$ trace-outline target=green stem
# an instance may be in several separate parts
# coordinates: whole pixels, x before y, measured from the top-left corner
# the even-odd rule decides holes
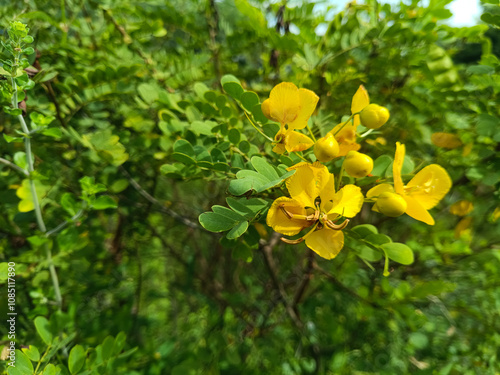
[[[313,133],[308,124],[306,124],[306,126],[314,142],[316,143],[316,139]]]
[[[295,152],[296,157],[297,156],[305,162],[309,163],[310,162],[297,152]]]
[[[38,226],[41,232],[45,234],[47,231],[43,218],[36,190],[35,182],[32,177],[34,169],[31,146],[31,140],[29,137],[30,131],[22,115],[18,115],[17,117],[21,125],[22,130],[26,135],[24,139],[27,163],[28,165],[28,175],[30,184],[30,188],[33,200],[36,218]],[[60,310],[62,305],[62,300],[57,273],[53,262],[51,250],[47,242],[45,245],[46,258],[48,263],[56,299],[56,304]],[[11,82],[13,90],[12,105],[14,109],[18,109],[17,85],[14,76],[11,77]],[[14,67],[14,72],[17,72],[17,63]],[[16,57],[16,62],[18,61],[19,57]]]
[[[352,120],[355,115],[359,114],[359,112],[355,113],[350,115],[350,116],[342,125],[333,135],[336,136],[345,126],[346,125]]]
[[[258,128],[253,122],[248,115],[245,109],[243,109],[245,115],[253,127],[263,136],[267,139],[272,142],[274,141],[273,139],[269,137]]]

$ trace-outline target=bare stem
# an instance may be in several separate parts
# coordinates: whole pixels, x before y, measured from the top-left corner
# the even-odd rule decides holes
[[[21,126],[22,130],[26,135],[24,138],[26,157],[28,166],[28,175],[30,184],[30,188],[33,200],[36,218],[38,226],[41,232],[45,234],[47,231],[45,223],[42,215],[40,203],[36,191],[35,181],[31,177],[34,171],[33,160],[31,146],[30,131],[22,115],[23,114],[17,116]],[[54,289],[56,301],[56,304],[60,310],[62,306],[62,300],[57,273],[53,262],[51,250],[47,243],[43,246],[45,247],[46,257],[48,264]],[[17,85],[14,76],[11,77],[11,82],[13,90],[12,105],[14,109],[18,109]],[[17,66],[14,67],[14,72],[17,71]],[[20,58],[16,57],[16,61]]]

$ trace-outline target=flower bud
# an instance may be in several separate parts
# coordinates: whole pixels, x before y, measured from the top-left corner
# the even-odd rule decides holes
[[[361,178],[366,176],[372,171],[373,167],[373,162],[372,158],[365,154],[360,153],[352,150],[347,153],[343,165],[344,169],[349,176],[357,178]]]
[[[333,134],[329,133],[324,137],[318,139],[314,146],[314,153],[317,159],[318,160],[324,163],[328,162],[334,159],[338,155],[339,151],[339,145]]]
[[[370,129],[378,129],[388,121],[390,114],[387,108],[380,106],[376,104],[370,104],[361,111],[360,116],[360,120],[362,125]]]
[[[396,217],[401,215],[405,213],[407,208],[407,203],[403,197],[398,194],[390,192],[383,192],[378,198],[374,206],[375,210],[387,216],[392,217]]]

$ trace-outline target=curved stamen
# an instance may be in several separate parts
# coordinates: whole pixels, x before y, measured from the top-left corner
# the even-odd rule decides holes
[[[288,219],[304,220],[309,221],[317,221],[319,217],[319,211],[315,211],[315,213],[310,215],[304,215],[294,214],[290,212],[284,207],[284,203],[281,203],[279,207]]]
[[[349,219],[346,219],[343,223],[338,225],[334,223],[330,220],[326,220],[325,219],[324,224],[331,229],[336,230],[341,230],[345,228],[348,224],[349,223]]]
[[[280,240],[288,244],[296,244],[300,243],[306,239],[309,235],[315,231],[319,223],[320,222],[316,222],[316,223],[310,231],[302,237],[298,239],[294,240],[291,240],[283,237],[279,238],[282,239]]]

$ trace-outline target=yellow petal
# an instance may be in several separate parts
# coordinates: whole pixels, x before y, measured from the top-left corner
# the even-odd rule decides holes
[[[401,195],[405,195],[404,194],[403,182],[401,176],[401,172],[404,160],[405,154],[405,145],[398,142],[396,144],[396,149],[395,156],[393,164],[393,174],[394,188],[395,192]]]
[[[279,143],[275,145],[272,150],[274,152],[281,155],[281,154],[285,153],[286,149],[284,144],[280,143]]]
[[[378,196],[385,192],[389,192],[393,193],[394,189],[392,185],[388,184],[379,184],[381,185],[377,185],[369,190],[366,195],[367,198],[373,198]]]
[[[467,200],[462,200],[453,204],[450,208],[450,213],[457,216],[465,216],[470,213],[473,209],[474,208],[473,203]]]
[[[300,110],[295,120],[287,124],[289,129],[302,129],[306,127],[309,118],[310,118],[314,111],[318,102],[319,98],[313,91],[307,89],[302,88],[299,89],[300,105]]]
[[[288,131],[285,137],[285,147],[288,152],[294,152],[303,151],[308,149],[314,145],[314,142],[307,136],[301,133],[294,131]]]
[[[295,174],[294,174],[286,180],[286,185],[291,197],[300,203],[304,207],[314,207],[314,203],[317,196],[319,196],[319,191],[316,186],[315,174],[311,164],[305,163],[300,163],[287,169],[290,170],[296,170]]]
[[[460,139],[457,135],[449,133],[439,132],[432,134],[431,139],[432,143],[438,147],[450,149],[459,148],[462,144],[462,143]]]
[[[351,218],[355,216],[360,211],[364,201],[364,198],[362,193],[360,187],[353,185],[346,185],[336,193],[333,199],[333,208],[327,214],[336,214]]]
[[[335,196],[335,189],[334,176],[331,172],[330,174],[325,167],[327,174],[322,173],[319,183],[321,204],[320,207],[322,212],[328,212],[332,209],[333,205],[333,201]]]
[[[363,85],[360,85],[360,86],[353,97],[351,105],[351,113],[353,114],[359,112],[370,103],[368,93],[366,89],[365,89]],[[353,119],[353,123],[356,131],[357,127],[360,123],[359,115],[355,115]]]
[[[339,145],[339,152],[338,156],[344,156],[351,150],[355,151],[359,150],[361,146],[356,143],[356,127],[351,124],[346,125],[339,131],[343,124],[341,123],[336,126],[330,133],[334,134],[337,141]]]
[[[429,225],[434,225],[435,221],[426,209],[414,198],[410,196],[403,196],[407,204],[406,214],[415,219],[423,222]]]
[[[272,119],[271,117],[270,110],[270,99],[267,99],[262,102],[261,107],[263,113],[267,118]]]
[[[296,170],[295,174],[287,179],[286,184],[288,190],[292,198],[296,200],[304,206],[302,207],[315,207],[315,202],[316,198],[321,196],[321,192],[329,181],[329,171],[325,166],[318,162],[311,164],[303,162],[288,168],[288,170]]]
[[[304,228],[314,223],[303,220],[291,219],[279,208],[283,204],[285,209],[292,214],[301,215],[306,215],[306,211],[300,203],[293,199],[285,197],[280,197],[274,201],[268,212],[266,220],[267,224],[277,232],[282,234],[291,236],[299,233]]]
[[[451,188],[452,182],[446,171],[440,166],[436,164],[432,164],[423,169],[415,175],[405,188],[406,194],[414,198],[427,210],[435,207]]]
[[[338,231],[334,230],[325,227],[322,229],[314,232],[307,236],[305,240],[306,245],[320,256],[326,259],[331,259],[337,256],[343,247],[344,243],[344,236],[342,231]]]
[[[286,124],[294,121],[297,117],[301,109],[300,97],[298,88],[292,83],[286,82],[282,82],[273,88],[270,93],[269,101],[270,117],[281,124]]]
[[[358,89],[354,95],[352,99],[351,108],[351,113],[355,113],[359,112],[365,107],[370,104],[369,96],[367,91],[364,87],[363,85],[360,85]]]
[[[471,229],[470,229],[472,222],[472,218],[470,217],[466,217],[461,220],[456,226],[454,232],[454,237],[458,239],[458,238],[467,236],[468,235],[470,236]]]

